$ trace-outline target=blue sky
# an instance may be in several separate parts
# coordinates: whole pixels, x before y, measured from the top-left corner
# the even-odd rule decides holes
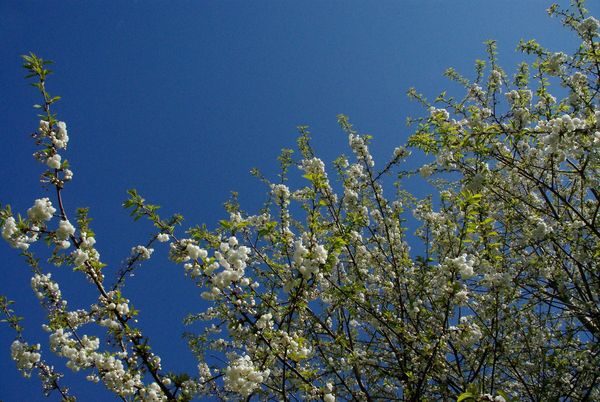
[[[328,162],[347,149],[347,140],[335,122],[337,113],[346,113],[359,131],[374,134],[373,155],[381,162],[409,137],[405,117],[423,115],[423,110],[404,96],[411,85],[432,99],[445,88],[461,93],[441,75],[450,66],[471,77],[475,58],[485,58],[483,40],[497,39],[501,64],[510,72],[523,57],[514,50],[520,38],[535,38],[553,50],[574,51],[574,37],[546,14],[549,1],[408,0],[398,1],[85,1],[4,1],[0,1],[0,121],[5,153],[0,160],[0,202],[24,213],[36,198],[53,195],[40,187],[38,179],[43,168],[30,157],[35,148],[28,135],[38,127],[33,105],[39,97],[23,78],[20,55],[31,51],[56,62],[48,87],[52,94],[64,97],[55,110],[68,125],[71,141],[64,157],[70,160],[76,177],[65,191],[65,201],[71,216],[77,207],[90,207],[102,260],[109,264],[106,275],[114,274],[133,246],[146,243],[152,229],[146,222],[133,223],[121,206],[127,189],[136,187],[147,200],[162,205],[165,213],[182,212],[186,227],[206,222],[210,228],[225,216],[222,205],[232,190],[238,191],[244,209],[255,212],[264,199],[265,188],[248,173],[255,166],[274,179],[280,148],[294,146],[297,125],[310,125],[316,150]],[[195,370],[194,360],[187,356],[180,319],[203,308],[199,293],[183,275],[182,268],[166,261],[166,247],[156,249],[155,257],[127,285],[124,292],[141,311],[140,325],[168,371]],[[42,342],[45,357],[68,375],[65,382],[82,401],[112,400],[101,388],[86,382],[84,373],[72,374],[47,351],[47,335],[39,329],[44,315],[29,286],[30,271],[14,250],[2,243],[0,293],[16,301],[15,310],[25,316],[25,334],[31,342]],[[37,379],[22,379],[10,358],[11,330],[0,325],[0,401],[43,400]],[[88,306],[95,298],[84,278],[63,268],[46,267],[61,281],[63,293],[73,309]],[[590,2],[589,7],[597,16],[600,7]],[[429,190],[412,188],[421,194]]]

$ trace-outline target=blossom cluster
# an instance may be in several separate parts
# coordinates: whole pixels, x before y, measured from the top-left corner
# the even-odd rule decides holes
[[[26,377],[30,376],[31,371],[40,360],[41,356],[39,352],[40,348],[39,344],[31,346],[24,342],[15,339],[11,346],[11,355],[12,359],[16,362],[18,368]]]
[[[146,248],[145,246],[139,245],[134,247],[131,250],[131,255],[134,256],[138,256],[138,258],[142,260],[146,260],[150,259],[151,255],[154,251],[154,249],[150,248]]]
[[[14,248],[18,248],[22,250],[27,250],[32,242],[33,243],[38,240],[37,226],[32,226],[31,228],[32,232],[29,236],[23,233],[23,231],[18,228],[15,218],[11,216],[6,218],[2,227],[2,236],[7,242],[10,246]]]
[[[59,355],[68,359],[67,366],[74,371],[77,371],[88,368],[93,368],[97,369],[99,377],[108,388],[120,395],[133,395],[143,386],[139,372],[134,374],[126,370],[121,359],[110,354],[98,352],[100,341],[98,337],[89,337],[86,335],[75,340],[72,333],[61,328],[53,332],[49,337],[51,350]],[[96,377],[90,376],[90,381],[97,381]]]
[[[307,278],[314,274],[318,273],[321,266],[326,263],[328,255],[326,248],[322,245],[318,244],[314,245],[311,249],[305,247],[301,238],[294,243],[294,252],[293,256],[294,264],[302,275]]]
[[[34,291],[39,300],[47,299],[54,305],[62,304],[66,302],[61,299],[61,292],[58,283],[51,279],[51,273],[46,274],[36,274],[32,277],[31,282],[31,286]]]
[[[255,366],[249,355],[231,359],[230,365],[226,368],[224,378],[225,388],[230,391],[235,392],[244,397],[248,397],[254,390],[258,388],[263,381],[269,376],[270,371],[269,369],[261,370]]]
[[[52,205],[52,203],[49,198],[45,197],[47,198],[36,199],[33,206],[27,210],[27,214],[32,222],[42,223],[51,220],[56,210]]]

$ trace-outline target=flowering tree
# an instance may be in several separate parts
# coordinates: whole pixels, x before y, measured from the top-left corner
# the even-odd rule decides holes
[[[497,63],[495,42],[487,42],[487,61],[477,61],[473,81],[450,69],[445,74],[465,87],[466,95],[456,98],[442,93],[432,104],[413,89],[408,94],[428,108],[429,116],[411,120],[417,127],[406,145],[396,148],[391,159],[378,168],[368,150],[370,136],[358,134],[345,116],[337,116],[349,140],[352,157],[340,156],[334,163],[335,180],[311,147],[308,129],[300,127],[298,160],[290,149],[280,155],[281,172],[276,182],[267,181],[269,198],[260,212],[244,212],[235,199],[225,204],[230,217],[213,232],[200,225],[182,232],[180,215],[164,218],[133,189],[124,204],[135,220],[146,218],[156,229],[149,244],[136,246],[117,278],[106,278],[86,208],[78,208],[76,216],[68,216],[63,196],[73,175],[63,155],[69,140],[66,126],[51,109],[60,98],[49,95],[46,85],[48,62],[30,53],[24,63],[41,95],[41,120],[34,136],[38,149],[34,157],[46,167],[41,180],[56,190],[54,198],[38,198],[23,216],[6,207],[0,213],[3,239],[20,252],[32,269],[31,287],[47,314],[48,349],[65,359],[68,369],[85,372],[88,380],[101,383],[122,400],[183,401],[211,396],[223,400],[399,400],[518,401],[600,400],[600,106],[600,62],[599,21],[587,15],[580,0],[570,9],[550,8],[582,41],[574,54],[552,53],[534,41],[522,42],[518,47],[536,60],[521,64],[512,79]],[[203,322],[204,331],[187,335],[190,350],[198,360],[198,372],[178,375],[164,372],[146,337],[135,324],[136,311],[122,287],[129,273],[151,256],[158,243],[168,244],[170,260],[179,265],[211,307],[185,320]],[[18,368],[26,377],[36,371],[46,394],[57,391],[64,400],[76,400],[61,380],[61,374],[43,360],[41,346],[27,343],[10,301],[2,296],[0,307],[17,336],[10,349]],[[98,301],[87,309],[70,310],[52,274],[52,265],[66,265],[87,279]],[[434,185],[435,197],[418,200],[403,189],[405,180],[420,173]],[[432,162],[417,169],[405,170],[411,149],[433,156]],[[50,250],[41,262],[28,247],[42,239]],[[410,212],[421,222],[415,237],[407,233],[405,219]],[[102,327],[104,336],[86,335],[92,326]],[[422,253],[411,252],[408,242],[417,242]],[[396,191],[391,195],[383,187],[392,183]],[[295,166],[300,168],[302,179],[295,178]]]

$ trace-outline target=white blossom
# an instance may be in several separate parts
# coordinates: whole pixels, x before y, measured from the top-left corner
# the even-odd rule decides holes
[[[57,131],[52,137],[52,140],[55,147],[60,149],[62,148],[66,148],[69,138],[67,131],[66,124],[65,122],[60,121],[56,123]]]
[[[578,31],[583,35],[589,34],[596,35],[597,35],[598,28],[600,27],[600,22],[595,18],[590,16],[581,22],[578,27]]]
[[[64,169],[63,173],[63,177],[65,181],[69,181],[72,180],[73,176],[73,172],[69,169]]]
[[[150,259],[152,253],[153,253],[154,249],[150,248],[146,248],[145,246],[139,245],[132,248],[131,251],[132,256],[136,256],[141,260],[146,260]]]
[[[58,283],[51,280],[51,273],[46,274],[36,274],[32,277],[31,282],[31,286],[35,292],[37,297],[40,299],[47,297],[55,303],[59,302],[61,298],[61,292]]]
[[[467,254],[463,254],[453,259],[447,259],[447,263],[456,268],[463,278],[469,278],[475,274],[473,268],[474,266],[474,262],[473,258],[468,258]]]
[[[10,246],[14,248],[18,248],[22,250],[27,250],[32,242],[37,241],[37,234],[31,237],[28,237],[21,232],[18,228],[15,219],[11,216],[6,218],[4,223],[2,227],[2,237],[8,242]]]
[[[207,251],[194,244],[188,244],[186,247],[186,251],[189,257],[193,259],[198,259],[200,258],[205,259],[208,255]]]
[[[56,231],[56,235],[57,239],[62,240],[68,239],[69,237],[74,235],[75,231],[75,229],[73,225],[67,220],[62,220],[59,222],[59,226]]]
[[[57,154],[54,154],[53,156],[47,158],[46,163],[48,167],[55,169],[59,169],[61,165],[61,155]]]
[[[35,222],[41,222],[50,220],[53,216],[56,210],[52,205],[51,201],[47,198],[42,198],[40,199],[36,199],[33,206],[27,210],[28,217]]]
[[[40,348],[40,345],[30,346],[27,343],[16,340],[11,344],[11,355],[12,359],[16,362],[18,368],[22,373],[25,377],[29,377],[33,368],[41,359],[41,355],[37,352]]]
[[[87,252],[80,249],[76,249],[72,254],[72,255],[74,259],[74,265],[76,266],[80,266],[86,262],[89,258],[89,256]]]
[[[248,397],[253,391],[259,387],[262,382],[266,380],[270,372],[268,369],[261,371],[256,368],[249,355],[245,355],[232,361],[225,371],[224,381],[226,389],[239,394],[244,397]]]

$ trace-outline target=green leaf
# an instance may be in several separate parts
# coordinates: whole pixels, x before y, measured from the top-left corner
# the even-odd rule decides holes
[[[221,226],[222,227],[227,230],[230,230],[233,226],[231,222],[227,220],[220,220],[219,223]]]
[[[476,396],[472,393],[468,391],[459,395],[457,399],[457,402],[468,401],[472,400],[475,401]]]

